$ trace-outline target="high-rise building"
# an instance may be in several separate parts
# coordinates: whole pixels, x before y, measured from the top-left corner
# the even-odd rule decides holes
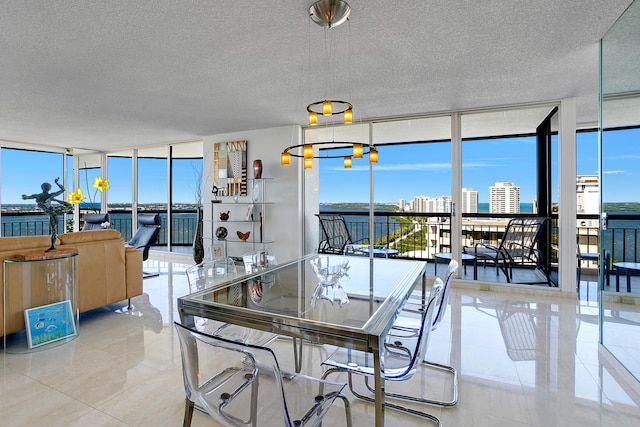
[[[451,196],[439,196],[434,198],[427,196],[418,196],[411,202],[412,212],[429,213],[444,213],[451,212]]]
[[[462,188],[462,213],[478,213],[478,192],[472,189],[468,188]]]
[[[489,193],[490,213],[502,213],[511,214],[520,212],[520,187],[511,182],[496,182],[495,185],[489,188]]]
[[[577,213],[580,214],[599,214],[599,180],[597,175],[578,175],[576,179]]]

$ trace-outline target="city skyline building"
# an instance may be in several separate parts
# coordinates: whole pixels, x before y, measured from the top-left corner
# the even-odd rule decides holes
[[[490,213],[509,214],[520,213],[520,186],[515,186],[513,182],[496,182],[494,186],[489,187],[489,207]]]
[[[420,213],[447,213],[451,212],[451,196],[440,196],[436,197],[424,196],[417,196],[409,203],[410,211]]]
[[[578,175],[576,178],[576,186],[577,208],[576,210],[578,214],[599,214],[600,209],[599,192],[599,179],[597,175]]]
[[[478,213],[478,192],[470,188],[462,188],[462,213]]]

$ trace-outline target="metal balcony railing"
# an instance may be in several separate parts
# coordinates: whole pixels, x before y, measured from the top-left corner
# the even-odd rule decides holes
[[[37,212],[3,212],[0,224],[3,237],[20,236],[46,235],[50,234],[49,223],[49,217]],[[197,225],[197,214],[195,210],[173,211],[173,220],[171,224],[172,238],[172,245],[177,246],[192,245]],[[132,216],[130,211],[110,210],[110,216],[111,228],[119,231],[122,235],[123,240],[128,241],[132,236]],[[167,246],[167,213],[161,211],[162,225],[159,242],[160,246]],[[69,217],[66,225],[61,215],[58,227],[59,233],[72,230],[74,226]]]

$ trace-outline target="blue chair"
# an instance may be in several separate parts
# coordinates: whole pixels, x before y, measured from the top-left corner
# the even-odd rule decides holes
[[[99,230],[103,229],[102,224],[106,222],[110,222],[110,218],[109,213],[101,213],[97,214],[84,214],[83,217],[84,223],[83,227],[81,231],[94,230]]]
[[[138,214],[138,228],[133,238],[128,242],[128,245],[132,246],[139,250],[143,253],[143,261],[147,261],[150,247],[158,241],[161,227],[161,215],[157,213],[155,214]]]

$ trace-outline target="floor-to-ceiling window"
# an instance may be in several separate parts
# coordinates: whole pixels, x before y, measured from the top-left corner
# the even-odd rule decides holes
[[[484,235],[500,238],[510,217],[521,215],[533,216],[552,211],[552,205],[558,205],[558,192],[553,190],[558,184],[558,150],[557,125],[550,123],[549,136],[542,153],[536,135],[536,128],[555,111],[552,104],[538,107],[528,107],[460,113],[460,146],[451,136],[457,125],[450,115],[372,122],[371,140],[379,150],[379,161],[373,168],[372,181],[376,215],[388,222],[386,228],[375,225],[375,243],[387,245],[397,250],[400,257],[434,259],[437,254],[451,252],[457,247],[472,246]],[[351,169],[345,169],[341,158],[319,160],[319,193],[320,209],[337,211],[346,216],[354,237],[370,237],[370,231],[355,223],[363,219],[353,217],[353,210],[366,211],[369,200],[369,167],[367,163],[353,165]],[[335,129],[305,130],[305,142],[330,141]],[[495,187],[511,196],[494,201],[493,211],[489,196]],[[544,211],[540,211],[539,194],[541,184],[546,192]],[[456,212],[463,215],[462,224],[453,221]],[[482,226],[496,229],[483,234]],[[387,233],[386,240],[378,235]],[[484,280],[496,280],[487,275]],[[505,281],[505,277],[498,277],[499,281]]]
[[[167,161],[168,151],[167,147],[139,149],[138,154],[137,168],[138,186],[137,190],[138,198],[138,212],[150,212],[163,214],[163,219],[162,230],[160,234],[160,245],[166,245],[168,241],[167,224],[166,216],[168,205],[168,165]]]
[[[132,200],[133,196],[132,189],[132,170],[133,166],[131,153],[116,153],[107,156],[107,167],[109,184],[108,201],[108,210],[110,217],[111,227],[119,231],[126,242],[132,238]]]
[[[57,178],[60,185],[64,185],[64,154],[60,153],[8,148],[2,148],[1,157],[1,191],[2,211],[0,219],[2,236],[46,235],[50,233],[49,224],[49,217],[39,209],[33,196],[43,192],[42,184],[47,183],[52,187],[48,192],[53,193],[61,190],[55,182]],[[59,215],[58,233],[64,232],[65,215]],[[65,193],[54,197],[58,200],[64,201]],[[53,200],[52,205],[59,204]],[[27,196],[26,200],[23,195]]]
[[[171,156],[171,169],[172,241],[172,246],[191,246],[198,227],[198,214],[202,216],[203,190],[204,179],[203,172],[202,142],[194,142],[173,146]]]

